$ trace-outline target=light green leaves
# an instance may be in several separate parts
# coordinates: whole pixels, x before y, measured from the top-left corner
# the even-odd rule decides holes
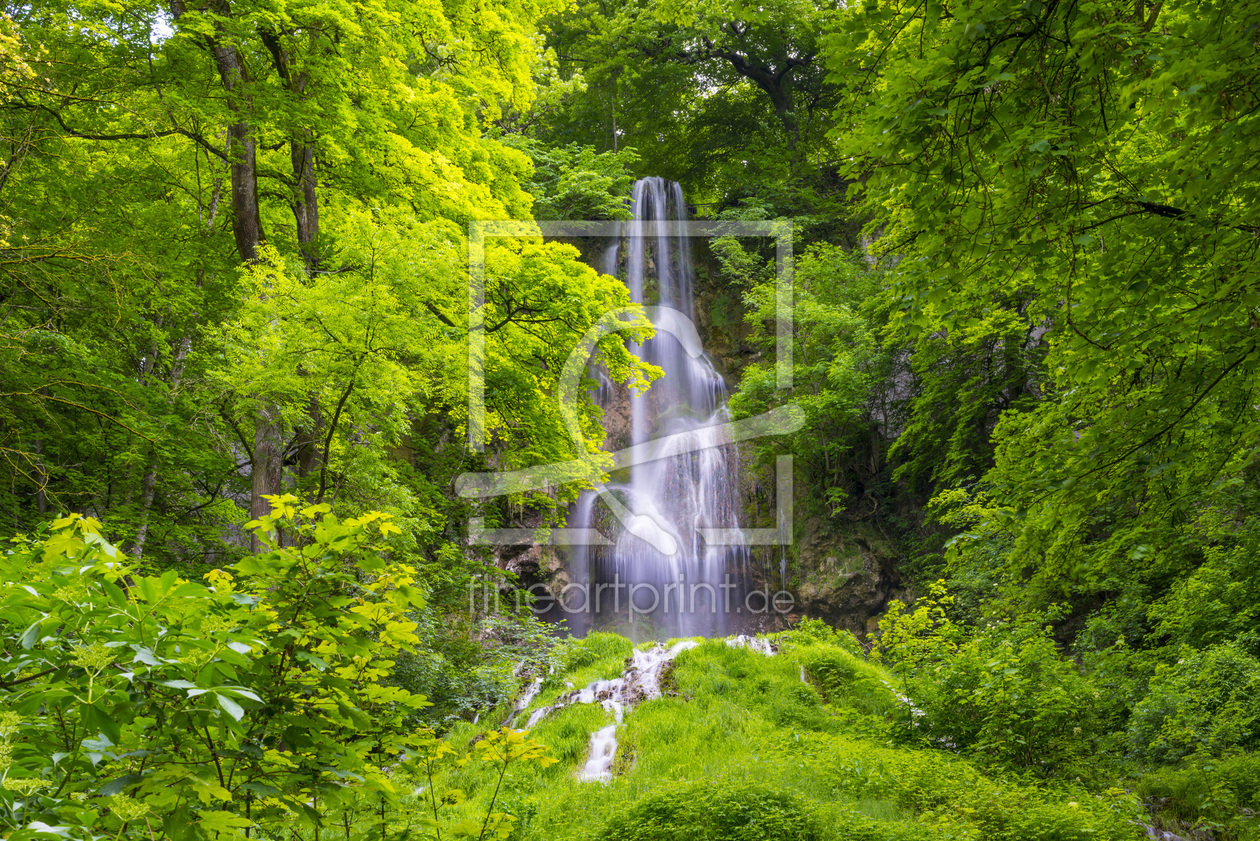
[[[0,558],[7,584],[0,588],[0,632],[8,641],[0,666],[9,713],[0,720],[0,751],[9,777],[56,782],[27,792],[21,809],[6,811],[0,820],[11,832],[38,820],[53,826],[115,828],[146,815],[180,823],[181,837],[201,839],[268,820],[307,819],[303,792],[317,791],[333,809],[347,776],[392,797],[393,787],[378,766],[404,748],[433,746],[413,736],[410,718],[426,701],[385,681],[399,651],[418,643],[408,612],[424,604],[411,568],[390,558],[379,540],[395,530],[388,514],[374,513],[342,521],[309,505],[317,526],[298,513],[296,497],[281,495],[260,527],[286,534],[289,545],[206,576],[215,588],[182,579],[175,570],[153,577],[124,567],[127,595],[121,600],[93,561],[123,556],[105,550],[93,524],[68,517],[44,542],[19,539]],[[47,621],[59,627],[54,637],[28,633]],[[0,800],[10,805],[21,784],[0,789]],[[268,796],[268,804],[245,805],[256,793]],[[517,748],[512,758],[536,755]],[[89,800],[98,791],[111,799]]]

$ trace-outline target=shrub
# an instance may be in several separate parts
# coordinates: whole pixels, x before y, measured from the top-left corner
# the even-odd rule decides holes
[[[321,505],[298,510],[294,496],[272,497],[273,513],[251,524],[268,550],[205,576],[207,583],[184,580],[174,570],[152,577],[131,570],[125,557],[101,537],[97,521],[75,515],[54,522],[38,539],[15,538],[0,558],[0,683],[6,707],[0,714],[0,835],[17,841],[38,836],[70,839],[125,838],[214,839],[246,830],[315,828],[324,821],[346,819],[366,802],[381,813],[402,794],[384,769],[400,762],[413,771],[452,750],[407,722],[426,700],[387,682],[398,652],[418,642],[408,611],[424,603],[410,567],[392,558],[383,538],[399,530],[381,513],[340,521]],[[476,757],[500,776],[520,760],[544,762],[541,746],[510,730],[484,739]],[[509,827],[508,817],[494,812],[492,797],[480,826]]]
[[[917,732],[933,743],[1010,766],[1031,769],[1048,776],[1079,772],[1072,763],[1088,752],[1097,733],[1099,718],[1094,708],[1100,694],[1080,669],[1060,653],[1051,636],[1049,627],[1038,624],[1035,618],[994,622],[971,633],[949,620],[946,609],[952,602],[939,581],[928,596],[915,603],[913,612],[905,612],[895,601],[881,623],[875,656],[893,665],[920,711],[913,720]]]
[[[934,741],[1011,766],[1033,769],[1047,775],[1062,774],[1076,759],[1088,752],[1097,727],[1094,705],[1098,693],[1076,665],[1061,655],[1047,629],[1028,623],[1003,623],[990,626],[962,644],[951,659],[926,671],[910,694],[920,702],[923,714],[916,723],[920,732]]]
[[[388,559],[379,538],[398,529],[379,513],[341,522],[320,505],[297,512],[294,497],[275,497],[273,514],[253,524],[270,551],[242,559],[231,572],[216,570],[206,576],[209,585],[181,579],[174,570],[157,577],[131,573],[125,557],[100,536],[97,522],[76,515],[54,522],[42,540],[15,539],[0,561],[5,585],[0,589],[1,679],[7,692],[3,728],[6,779],[0,795],[0,825],[21,834],[41,825],[61,827],[65,838],[123,831],[129,823],[156,825],[173,838],[211,837],[269,816],[315,820],[314,802],[326,805],[343,797],[348,774],[363,779],[368,790],[393,795],[378,767],[411,743],[400,723],[425,700],[384,683],[399,648],[417,641],[405,611],[422,602],[409,569]],[[276,534],[283,528],[288,546],[280,547]]]
[[[1219,760],[1207,759],[1191,762],[1188,767],[1179,769],[1159,769],[1137,780],[1137,791],[1152,807],[1157,818],[1165,825],[1171,824],[1175,830],[1193,828],[1211,830],[1215,837],[1223,839],[1260,839],[1260,818],[1255,814],[1260,801],[1260,756],[1240,755]]]
[[[1260,660],[1244,651],[1236,642],[1230,642],[1198,651],[1184,650],[1181,658],[1174,664],[1160,665],[1150,682],[1149,694],[1136,705],[1131,720],[1129,734],[1131,747],[1137,755],[1159,762],[1170,762],[1195,753],[1219,755],[1230,750],[1256,750],[1260,742]]]
[[[916,600],[911,611],[899,599],[890,601],[886,612],[879,622],[879,633],[872,636],[875,644],[871,653],[872,660],[885,662],[903,674],[915,674],[921,670],[948,661],[957,650],[965,635],[964,629],[949,619],[948,612],[953,603],[953,597],[947,594],[944,580],[931,584],[929,595]]]
[[[916,812],[919,824],[933,827],[938,838],[978,838],[987,841],[1078,841],[1137,838],[1134,820],[1141,812],[1135,798],[1116,788],[1097,796],[1072,784],[1060,784],[1052,789],[1006,780],[979,772],[971,762],[941,751],[876,746],[865,740],[815,733],[803,738],[796,754],[809,761],[829,763],[826,773],[835,788],[863,801],[887,801]]]
[[[779,841],[818,841],[820,836],[807,806],[791,794],[760,785],[719,781],[702,781],[669,785],[639,799],[628,808],[609,819],[599,837],[608,841],[763,841],[770,838]]]

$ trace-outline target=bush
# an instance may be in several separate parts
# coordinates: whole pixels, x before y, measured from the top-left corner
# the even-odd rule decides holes
[[[830,766],[826,773],[835,789],[857,798],[859,802],[886,801],[917,813],[918,824],[933,827],[937,838],[977,838],[986,841],[1081,841],[1137,837],[1134,820],[1141,812],[1135,798],[1115,788],[1096,796],[1072,784],[1059,784],[1053,790],[982,774],[968,760],[931,750],[881,747],[845,736],[809,734],[796,753],[810,761],[826,760]]]
[[[1245,651],[1236,643],[1230,642],[1198,651],[1185,650],[1176,664],[1159,666],[1150,682],[1149,694],[1135,706],[1129,729],[1130,744],[1136,755],[1159,762],[1171,762],[1195,753],[1218,755],[1230,751],[1255,750],[1260,744],[1260,660]]]
[[[608,841],[763,841],[768,838],[777,841],[817,841],[820,837],[810,811],[804,803],[789,793],[754,784],[703,781],[669,785],[641,798],[625,810],[609,819],[599,837]]]
[[[918,733],[938,745],[1017,768],[1032,769],[1047,776],[1083,773],[1073,763],[1089,752],[1100,725],[1095,705],[1101,694],[1076,665],[1061,654],[1046,627],[1032,618],[994,622],[976,631],[966,630],[949,620],[946,609],[952,602],[940,581],[932,587],[931,596],[917,601],[913,612],[903,613],[900,603],[891,603],[889,614],[881,620],[876,657],[893,664],[895,672],[904,679],[908,694],[920,710],[913,720]]]
[[[1047,629],[1027,623],[1005,623],[991,626],[963,644],[953,658],[924,675],[915,698],[921,701],[923,715],[917,723],[920,731],[930,739],[1014,767],[1034,769],[1046,775],[1063,774],[1075,760],[1089,753],[1098,726],[1094,706],[1098,692],[1075,664],[1061,656]]]
[[[388,682],[398,652],[419,643],[408,611],[424,605],[411,568],[392,557],[384,538],[398,530],[383,513],[339,521],[324,505],[305,507],[290,495],[271,497],[273,512],[250,524],[268,550],[206,575],[206,583],[184,580],[173,569],[160,576],[143,576],[101,536],[98,522],[75,514],[52,523],[37,539],[15,538],[0,556],[0,683],[5,693],[0,719],[0,836],[18,841],[39,836],[75,839],[162,837],[191,841],[265,830],[313,829],[328,821],[350,821],[365,799],[382,816],[401,794],[385,770],[400,763],[411,771],[452,750],[409,722],[426,700]],[[491,765],[501,780],[509,765],[546,760],[541,746],[512,731],[488,735],[476,749],[479,766]],[[479,820],[497,827],[511,824],[490,799]]]
[[[1160,769],[1137,780],[1137,791],[1151,805],[1158,820],[1176,831],[1192,828],[1211,830],[1216,837],[1223,839],[1260,839],[1260,820],[1255,813],[1260,801],[1260,756],[1242,755],[1220,760],[1203,760],[1181,769]]]
[[[344,778],[357,775],[371,791],[390,791],[379,766],[415,741],[401,725],[425,700],[385,683],[397,651],[417,641],[405,611],[422,603],[410,569],[389,559],[380,539],[396,529],[384,514],[340,522],[319,505],[297,512],[293,496],[275,497],[273,514],[251,524],[270,551],[241,559],[232,572],[212,570],[205,584],[181,579],[173,569],[158,577],[135,574],[124,556],[102,538],[96,521],[76,515],[54,522],[41,540],[15,539],[0,560],[0,634],[3,638],[0,672],[8,706],[0,724],[5,780],[0,796],[0,828],[27,834],[42,825],[59,827],[66,838],[122,834],[129,824],[157,826],[172,838],[207,838],[255,824],[260,819],[315,821],[312,797],[329,806],[345,796]]]

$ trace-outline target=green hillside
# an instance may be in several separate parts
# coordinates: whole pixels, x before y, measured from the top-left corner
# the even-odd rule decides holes
[[[917,737],[910,709],[891,688],[896,678],[861,655],[854,639],[816,625],[774,636],[772,657],[716,638],[680,653],[665,679],[663,697],[643,701],[624,715],[611,782],[582,782],[576,776],[587,760],[590,734],[614,720],[599,704],[575,704],[550,713],[529,732],[559,761],[548,766],[527,765],[508,772],[495,807],[516,817],[515,839],[617,839],[621,841],[752,841],[756,839],[879,839],[1114,839],[1143,837],[1137,799],[1118,788],[1099,792],[1071,782],[1039,783],[1005,780]],[[627,639],[609,634],[596,634],[562,647],[559,667],[527,710],[511,717],[518,723],[572,685],[619,676],[633,649]],[[486,773],[459,769],[440,783],[478,792],[454,812],[470,817],[484,813],[494,783]],[[481,738],[487,730],[465,725],[451,732],[449,742],[457,748]]]

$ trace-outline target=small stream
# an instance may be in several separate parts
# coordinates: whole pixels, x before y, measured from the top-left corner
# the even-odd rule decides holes
[[[533,711],[526,722],[525,729],[532,728],[553,712],[573,705],[598,703],[614,715],[614,722],[594,732],[591,737],[587,761],[578,774],[578,780],[610,782],[618,744],[616,733],[626,711],[642,702],[663,696],[661,682],[666,670],[681,652],[696,647],[696,641],[684,640],[667,647],[659,642],[646,650],[635,650],[623,674],[618,678],[594,681],[587,686],[560,696],[554,703]],[[744,647],[767,656],[774,654],[770,640],[741,635],[726,639],[727,646]],[[543,678],[533,680],[517,704],[513,719],[526,709],[541,689]]]

